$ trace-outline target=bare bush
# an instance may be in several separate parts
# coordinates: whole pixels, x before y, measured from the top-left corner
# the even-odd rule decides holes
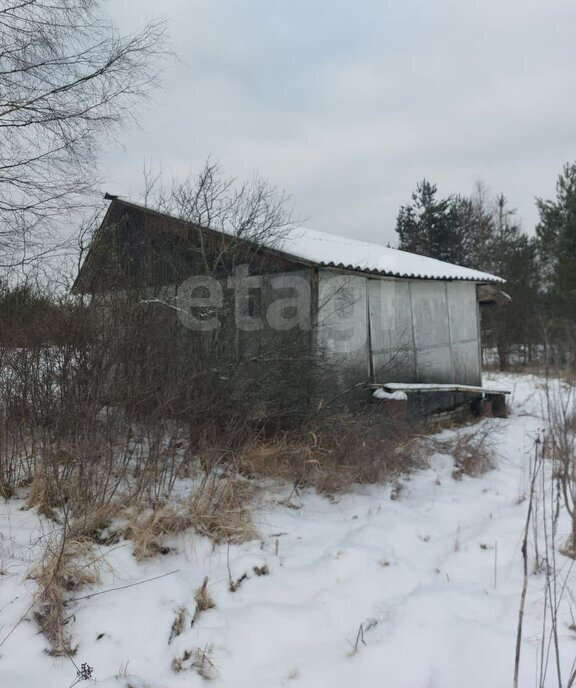
[[[548,424],[548,431],[544,445],[544,451],[547,457],[552,461],[553,473],[565,507],[571,522],[571,534],[563,549],[563,553],[576,559],[576,413],[575,409],[576,397],[576,386],[569,382],[565,386],[558,387],[552,379],[547,384],[546,389]]]
[[[139,560],[170,551],[169,538],[189,528],[220,543],[239,543],[258,536],[251,515],[257,490],[255,479],[274,477],[331,494],[348,489],[352,484],[388,480],[421,464],[422,451],[413,440],[413,429],[383,420],[373,408],[354,413],[341,411],[339,405],[315,407],[294,403],[294,397],[281,398],[277,391],[290,374],[297,377],[292,387],[302,397],[310,394],[300,381],[323,371],[307,357],[299,354],[297,340],[275,350],[261,349],[258,359],[243,360],[225,346],[193,347],[195,340],[174,336],[174,313],[160,304],[144,302],[138,290],[129,298],[112,299],[107,308],[93,309],[66,301],[53,301],[63,314],[57,340],[39,335],[24,346],[0,346],[0,474],[3,494],[26,496],[25,505],[67,528],[67,542],[63,557],[68,568],[75,542],[110,543],[124,536],[133,542],[134,554]],[[42,597],[38,620],[55,648],[73,649],[65,628],[64,597],[67,575],[59,574],[51,587],[46,585],[51,570],[49,564],[38,579]],[[186,499],[176,499],[175,488],[182,474],[194,479],[194,489]],[[44,319],[35,315],[36,328],[42,330]]]
[[[438,451],[453,456],[455,465],[451,476],[459,481],[463,476],[478,477],[495,467],[495,456],[493,432],[493,426],[486,421],[480,424],[476,424],[456,434],[448,440],[434,440],[433,444]]]
[[[530,563],[534,574],[543,577],[543,593],[541,597],[542,632],[539,641],[539,655],[535,684],[542,688],[552,680],[559,686],[570,688],[576,685],[576,658],[567,666],[563,650],[564,627],[561,620],[564,615],[574,618],[574,593],[572,589],[573,560],[567,562],[559,554],[574,560],[576,556],[575,480],[576,454],[576,416],[574,412],[575,390],[573,374],[563,379],[548,378],[544,386],[547,429],[535,438],[533,458],[530,462],[530,492],[528,496],[528,507],[522,547],[523,577],[516,646],[514,686],[518,685],[524,612],[529,581],[528,571]],[[567,515],[571,534],[564,543],[559,542],[563,520]]]
[[[559,546],[558,538],[564,513],[562,507],[564,497],[561,484],[565,479],[559,471],[555,459],[555,443],[554,434],[558,435],[558,428],[548,427],[548,433],[535,437],[533,455],[529,464],[530,477],[526,519],[521,549],[522,555],[523,579],[518,618],[514,681],[514,686],[518,686],[524,617],[529,580],[529,567],[543,582],[543,594],[539,594],[542,621],[535,684],[540,688],[549,685],[551,679],[560,687],[572,688],[576,683],[576,657],[569,666],[563,653],[564,625],[561,617],[568,616],[574,620],[574,594],[572,588],[573,563],[558,556],[560,553],[573,559],[572,535],[564,547]],[[550,386],[548,392],[548,401],[552,397]],[[554,395],[557,401],[562,397]]]

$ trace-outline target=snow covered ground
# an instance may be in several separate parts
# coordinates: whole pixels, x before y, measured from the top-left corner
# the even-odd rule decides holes
[[[286,506],[289,488],[272,488],[254,517],[261,539],[227,549],[191,533],[172,538],[177,551],[139,564],[132,556],[129,542],[101,549],[110,565],[99,588],[75,593],[104,592],[71,604],[71,630],[79,648],[73,662],[93,666],[93,679],[101,686],[143,688],[211,685],[235,688],[302,688],[384,686],[392,688],[462,688],[512,685],[516,628],[522,579],[521,541],[526,517],[529,465],[535,436],[543,426],[541,381],[531,376],[491,376],[495,385],[512,388],[513,416],[493,422],[498,467],[479,478],[452,479],[453,458],[438,454],[431,458],[429,468],[411,475],[399,492],[390,486],[362,488],[332,501],[309,492],[292,497]],[[0,504],[0,687],[65,688],[75,683],[77,670],[70,659],[48,657],[46,640],[38,633],[29,608],[35,584],[24,576],[42,547],[42,536],[55,526],[29,511],[21,511],[18,500]],[[543,576],[530,575],[519,686],[535,686],[543,612]],[[561,652],[566,674],[576,654],[576,636],[566,609],[560,621]],[[195,593],[206,575],[215,607],[203,613],[190,628]],[[179,608],[188,610],[184,632],[169,643],[172,624]],[[197,649],[209,656],[205,666],[210,682],[189,667]],[[181,672],[172,670],[172,660],[193,653]],[[248,574],[234,593],[228,590],[229,572],[234,580]],[[558,685],[554,672],[549,670],[549,685]],[[565,570],[572,560],[559,557]]]

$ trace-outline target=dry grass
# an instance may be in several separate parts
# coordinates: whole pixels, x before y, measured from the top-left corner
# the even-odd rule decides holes
[[[184,670],[185,666],[185,662],[189,660],[191,656],[191,651],[185,651],[181,657],[173,657],[171,664],[172,671],[179,673]]]
[[[173,658],[171,666],[173,671],[177,673],[187,670],[193,670],[201,677],[206,680],[212,680],[218,678],[219,674],[214,664],[211,659],[212,649],[210,645],[203,649],[199,648],[192,650],[187,650],[179,657]]]
[[[574,542],[574,538],[571,534],[567,539],[565,543],[559,550],[562,555],[574,560],[576,560],[576,547]]]
[[[482,425],[469,426],[467,430],[456,434],[452,439],[440,441],[436,440],[433,443],[436,449],[442,453],[451,455],[454,459],[455,465],[452,475],[453,479],[460,480],[464,476],[479,477],[495,467],[495,454],[492,435],[492,426],[486,422]]]
[[[235,580],[232,577],[230,573],[229,575],[228,588],[230,592],[234,593],[238,590],[245,580],[249,578],[247,573],[243,573],[242,575]]]
[[[424,464],[427,452],[425,443],[419,438],[419,429],[412,425],[387,421],[378,413],[367,411],[358,415],[341,414],[324,418],[322,422],[297,431],[278,434],[274,437],[255,440],[245,446],[238,456],[237,463],[240,472],[249,477],[279,478],[303,487],[312,487],[322,494],[332,494],[344,492],[356,484],[372,484],[389,481]]]
[[[250,507],[255,494],[256,487],[245,479],[228,476],[221,478],[215,477],[199,487],[189,500],[189,506],[193,519],[193,525],[197,532],[210,538],[217,542],[241,543],[257,538],[258,534],[253,525]]]
[[[261,433],[245,444],[240,452],[227,452],[227,464],[217,463],[205,471],[203,480],[185,500],[179,501],[170,498],[150,500],[157,492],[141,483],[141,476],[126,471],[129,463],[124,455],[121,471],[124,492],[113,487],[119,484],[114,463],[103,464],[110,475],[90,469],[79,443],[77,453],[88,472],[83,472],[71,458],[76,453],[47,450],[30,485],[26,505],[62,523],[65,537],[49,545],[43,558],[30,574],[38,584],[35,617],[40,629],[47,636],[53,655],[67,655],[75,653],[68,627],[67,593],[99,582],[99,563],[94,554],[93,542],[108,544],[122,537],[132,541],[134,556],[140,560],[171,551],[165,539],[190,529],[219,543],[240,543],[258,537],[252,518],[258,479],[278,478],[299,486],[311,487],[327,495],[346,491],[356,484],[389,481],[423,464],[426,453],[425,443],[418,438],[413,427],[387,422],[378,414],[367,412],[359,415],[337,414],[288,432]],[[477,474],[481,471],[481,445],[474,439],[461,438],[452,449],[462,472]],[[200,675],[210,679],[215,674],[208,651],[197,650],[174,660],[175,667],[192,668]],[[196,607],[192,623],[205,611],[214,607],[206,578],[195,594]],[[182,607],[176,613],[169,641],[183,632],[186,621],[186,610]],[[116,517],[123,518],[126,524],[110,534],[105,531]],[[236,581],[230,580],[230,590],[235,592],[246,578],[245,574]],[[254,567],[254,575],[268,575],[268,567]],[[132,490],[131,478],[138,484],[138,490]],[[122,495],[131,495],[128,507]]]
[[[6,500],[12,498],[15,493],[13,487],[8,483],[10,482],[0,479],[0,497]]]
[[[194,624],[202,613],[207,610],[215,608],[215,603],[208,591],[208,585],[209,579],[205,576],[202,586],[199,587],[195,593],[195,597],[196,607],[193,619],[192,620],[192,624]]]
[[[142,510],[136,506],[127,510],[128,522],[122,530],[122,535],[133,542],[133,554],[139,561],[159,554],[167,554],[171,549],[163,542],[166,536],[173,535],[193,528],[200,534],[211,538],[216,542],[240,543],[256,538],[258,535],[253,525],[250,506],[256,488],[247,480],[230,476],[223,477],[213,476],[205,480],[191,495],[185,502],[163,505],[155,509],[149,508]]]
[[[252,518],[258,482],[261,478],[278,478],[297,486],[310,487],[325,495],[344,492],[359,483],[377,483],[391,480],[423,464],[426,451],[414,427],[390,422],[370,410],[358,414],[332,413],[287,431],[264,429],[245,431],[235,444],[211,439],[209,461],[202,463],[202,455],[180,445],[180,434],[160,426],[152,432],[140,432],[145,424],[111,426],[81,415],[66,426],[69,436],[55,442],[50,429],[39,429],[33,464],[35,470],[25,505],[63,524],[65,536],[60,543],[53,543],[31,574],[38,584],[35,616],[40,629],[48,639],[53,654],[72,654],[74,650],[68,629],[67,592],[99,582],[99,571],[92,544],[109,544],[123,537],[132,541],[134,556],[139,560],[171,552],[167,538],[191,529],[217,543],[241,543],[258,537]],[[175,482],[185,468],[186,475],[204,476],[189,497],[178,502],[171,493]],[[192,621],[213,606],[206,579],[195,595],[196,607]],[[187,657],[199,674],[211,674],[209,652]],[[186,610],[178,609],[169,640],[181,633],[186,622]],[[230,590],[235,591],[247,577],[246,573],[234,582],[230,578]],[[107,531],[115,517],[125,522],[113,532]],[[268,575],[266,565],[254,568],[254,575]]]
[[[86,538],[98,544],[110,545],[118,542],[119,538],[118,534],[113,532],[108,535],[103,535],[104,531],[108,528],[113,518],[121,513],[122,506],[118,501],[114,501],[107,504],[96,506],[91,509],[82,508],[81,512],[71,521],[69,529],[72,537],[77,538]]]
[[[123,530],[123,535],[133,543],[133,553],[136,559],[141,560],[151,557],[159,553],[166,554],[170,550],[163,543],[163,538],[167,535],[172,535],[188,529],[194,524],[190,513],[184,510],[179,510],[169,505],[165,505],[156,509],[148,508],[142,511],[134,507],[128,511],[128,523]]]
[[[176,612],[176,616],[172,625],[170,634],[168,642],[170,644],[173,639],[181,635],[183,631],[185,626],[186,610],[184,607],[179,607]]]
[[[28,574],[37,584],[36,609],[34,616],[39,628],[49,641],[51,648],[49,653],[55,656],[70,655],[75,653],[67,627],[68,619],[66,607],[66,592],[75,591],[85,586],[99,584],[102,561],[95,557],[92,545],[88,540],[75,540],[65,536],[58,542],[51,542],[47,547],[43,558]]]
[[[64,502],[62,493],[63,489],[62,485],[58,485],[57,481],[51,477],[43,466],[35,474],[31,482],[26,500],[24,506],[25,509],[36,508],[39,513],[52,520],[58,521],[58,510]]]

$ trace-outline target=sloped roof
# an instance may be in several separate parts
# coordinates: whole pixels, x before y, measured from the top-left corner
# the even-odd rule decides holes
[[[319,265],[399,277],[456,280],[465,280],[479,282],[506,282],[501,278],[490,274],[377,244],[348,238],[325,232],[300,227],[292,231],[276,248],[290,255]]]
[[[505,283],[504,279],[484,272],[463,267],[378,244],[345,237],[304,227],[298,227],[289,232],[280,240],[272,240],[269,246],[246,239],[242,239],[256,248],[260,246],[272,253],[294,261],[322,267],[342,269],[385,276],[405,278],[472,281],[479,283]],[[224,232],[199,226],[163,212],[119,198],[107,196],[112,200],[102,226],[106,224],[106,219],[113,207],[131,209],[158,217],[173,223],[223,236],[230,236]],[[89,271],[90,250],[73,287],[73,291],[82,291],[86,286],[84,273]]]

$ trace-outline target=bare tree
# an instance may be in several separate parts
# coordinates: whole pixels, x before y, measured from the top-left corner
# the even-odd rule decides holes
[[[164,22],[152,22],[136,33],[123,37],[105,15],[100,0],[0,0],[0,267],[5,268],[24,261],[43,250],[54,223],[84,206],[97,181],[96,161],[102,142],[114,135],[120,127],[133,117],[134,103],[145,96],[158,74],[158,58],[166,55],[165,26]]]
[[[151,203],[161,210],[202,227],[207,227],[259,245],[279,246],[297,224],[292,211],[290,197],[273,185],[259,177],[240,183],[236,178],[225,175],[219,162],[208,159],[200,172],[175,181],[169,189],[159,188],[156,200]],[[153,187],[160,177],[151,178],[144,172],[147,185],[146,197],[151,197],[150,181]]]

